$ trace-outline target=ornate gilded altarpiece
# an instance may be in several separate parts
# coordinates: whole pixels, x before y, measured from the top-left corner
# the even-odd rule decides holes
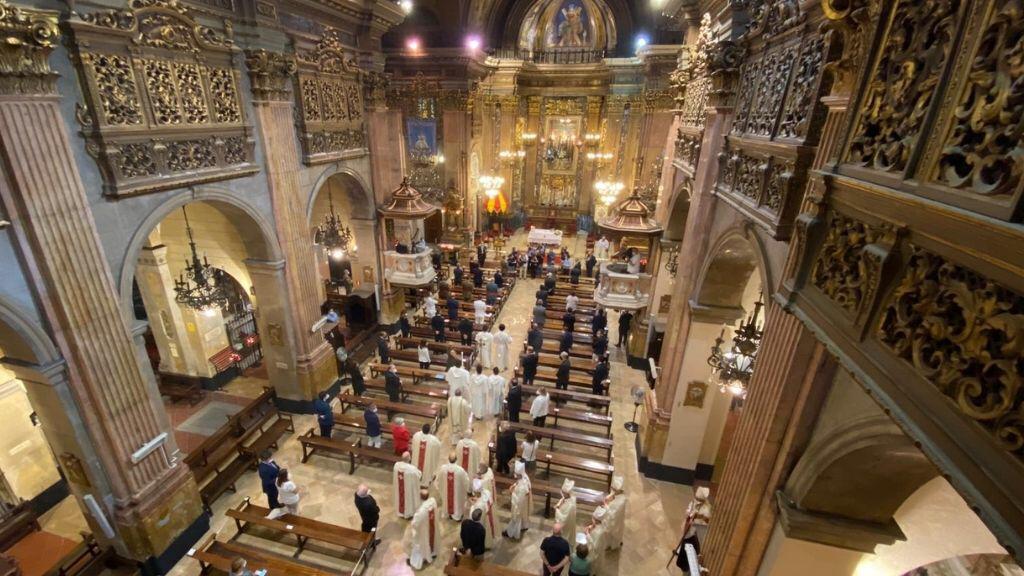
[[[254,143],[251,126],[247,123],[239,92],[240,74],[235,62],[238,50],[231,39],[197,23],[184,5],[174,0],[131,0],[127,9],[74,14],[66,21],[71,33],[70,51],[77,65],[85,102],[79,104],[77,114],[89,154],[96,160],[105,182],[104,193],[113,196],[131,195],[251,175],[259,170],[253,161]]]
[[[364,153],[366,148],[362,75],[355,61],[344,52],[339,31],[327,27],[319,40],[314,44],[302,38],[295,37],[297,70],[294,81],[294,93],[296,97],[298,124],[304,163],[312,165],[333,161],[356,154]]]

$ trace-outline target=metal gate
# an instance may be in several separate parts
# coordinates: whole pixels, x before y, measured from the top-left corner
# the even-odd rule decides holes
[[[260,338],[253,312],[247,311],[236,314],[225,321],[229,341],[234,351],[241,359],[236,362],[236,366],[240,372],[259,364],[263,358]]]

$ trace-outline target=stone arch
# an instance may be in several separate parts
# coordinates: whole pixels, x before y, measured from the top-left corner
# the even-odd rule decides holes
[[[766,293],[770,292],[772,285],[767,255],[764,245],[754,231],[752,224],[746,223],[740,226],[730,228],[720,235],[709,251],[697,280],[693,300],[699,306],[714,308],[741,308],[745,289],[752,274],[758,273],[762,289]]]
[[[312,225],[317,200],[329,184],[340,184],[345,192],[349,205],[353,207],[358,207],[358,211],[353,211],[350,217],[362,219],[375,219],[376,204],[372,189],[363,177],[355,171],[348,168],[341,168],[336,170],[326,169],[318,178],[311,188],[306,204],[307,221]]]
[[[510,49],[517,47],[524,20],[536,6],[550,4],[551,0],[498,0],[489,7],[484,18],[484,27],[487,38],[500,39],[500,48]],[[601,0],[607,9],[607,13],[615,28],[615,43],[606,44],[608,53],[623,56],[628,55],[632,49],[629,41],[619,41],[623,39],[630,39],[634,35],[636,24],[631,3],[626,0]]]
[[[681,241],[683,239],[690,208],[690,197],[692,190],[692,180],[688,178],[684,178],[676,187],[669,201],[669,205],[666,212],[665,225],[665,230],[663,236],[666,240]]]
[[[582,49],[605,50],[611,53],[618,44],[616,20],[612,10],[604,0],[538,0],[528,9],[519,24],[516,45],[519,49],[526,51],[541,51],[566,49],[566,47],[552,44],[549,35],[554,33],[559,12],[569,6],[582,10],[582,24],[587,37],[586,44],[577,47]]]
[[[62,354],[45,330],[34,320],[24,313],[20,307],[13,305],[4,297],[0,295],[0,348],[5,356],[27,364],[40,365],[49,365],[62,359]]]
[[[214,187],[203,187],[183,191],[170,197],[153,209],[150,213],[140,224],[128,243],[119,281],[119,294],[123,310],[131,319],[132,315],[132,284],[141,252],[151,232],[171,213],[190,203],[201,202],[211,205],[224,215],[232,223],[245,242],[252,258],[269,261],[279,261],[283,259],[283,254],[272,224],[255,208],[226,190]]]

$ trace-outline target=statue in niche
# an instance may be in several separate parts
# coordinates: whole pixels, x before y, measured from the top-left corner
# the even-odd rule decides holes
[[[558,47],[582,47],[588,45],[588,38],[586,18],[582,5],[575,2],[565,4],[556,18],[556,36],[553,44]]]

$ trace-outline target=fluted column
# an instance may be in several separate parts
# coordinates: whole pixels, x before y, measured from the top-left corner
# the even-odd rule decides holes
[[[48,58],[58,34],[56,12],[22,9],[0,2],[5,35],[0,72],[0,147],[6,178],[0,186],[0,194],[34,283],[38,290],[53,337],[66,361],[70,388],[89,435],[97,447],[98,466],[109,485],[113,502],[103,504],[113,515],[120,551],[140,560],[160,555],[201,513],[196,486],[187,468],[172,461],[171,431],[151,400],[152,388],[135,353],[130,332],[119,306],[114,286],[68,137],[72,132],[63,120]]]
[[[288,408],[298,410],[308,409],[316,393],[333,382],[337,376],[336,364],[331,354],[331,347],[318,332],[310,329],[321,317],[320,307],[325,299],[325,291],[318,274],[315,254],[304,207],[305,194],[301,191],[299,174],[300,168],[294,119],[294,103],[288,89],[296,67],[292,57],[264,50],[250,50],[245,53],[252,85],[254,106],[274,213],[276,231],[285,259],[285,275],[289,316],[292,320],[295,357],[293,361],[298,382],[297,390],[280,391],[279,398],[296,403]]]

